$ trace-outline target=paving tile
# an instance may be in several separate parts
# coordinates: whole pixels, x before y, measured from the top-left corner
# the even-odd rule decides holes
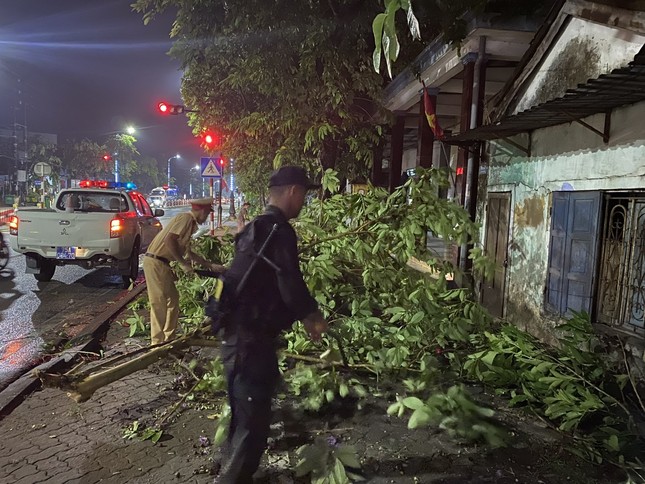
[[[53,457],[58,453],[68,449],[70,447],[66,444],[59,444],[57,445],[53,445],[42,450],[38,452],[35,452],[26,459],[27,462],[31,464],[33,463],[37,463],[41,461],[49,459]]]
[[[10,480],[11,484],[35,484],[41,482],[46,479],[46,475],[42,475],[34,474],[35,475],[26,476],[16,480]]]
[[[12,480],[19,480],[25,477],[29,476],[33,476],[39,472],[37,468],[34,464],[28,464],[23,462],[23,464],[9,475]]]

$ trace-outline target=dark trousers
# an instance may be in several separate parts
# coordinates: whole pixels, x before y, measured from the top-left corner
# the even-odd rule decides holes
[[[271,404],[279,376],[276,353],[272,341],[261,344],[223,344],[221,348],[228,386],[228,397],[231,410],[231,420],[227,445],[228,460],[224,465],[216,482],[224,484],[244,484],[252,482],[252,477],[258,467],[266,446],[271,420]]]

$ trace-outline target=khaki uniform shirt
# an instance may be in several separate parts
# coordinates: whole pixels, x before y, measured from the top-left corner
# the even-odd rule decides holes
[[[179,214],[172,218],[168,224],[164,227],[160,233],[155,236],[148,249],[147,252],[170,260],[174,260],[166,241],[169,234],[174,234],[178,236],[178,242],[180,253],[185,254],[189,247],[191,235],[198,229],[198,223],[191,211]]]

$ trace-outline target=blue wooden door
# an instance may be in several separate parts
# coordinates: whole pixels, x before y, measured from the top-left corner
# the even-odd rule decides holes
[[[545,303],[548,308],[560,315],[570,316],[570,310],[591,312],[596,268],[597,264],[598,232],[601,208],[601,192],[579,192],[569,191],[567,192],[554,192],[553,197],[546,295]]]

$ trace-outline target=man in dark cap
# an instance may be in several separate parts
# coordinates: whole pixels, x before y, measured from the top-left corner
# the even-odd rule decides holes
[[[225,274],[224,285],[235,294],[230,304],[232,308],[222,332],[222,354],[228,382],[228,397],[231,410],[231,420],[227,445],[228,460],[215,482],[219,484],[239,484],[250,483],[266,447],[271,417],[271,402],[279,377],[275,339],[282,331],[290,328],[294,321],[301,320],[313,341],[318,340],[327,328],[327,323],[305,284],[299,265],[296,233],[287,220],[297,217],[303,207],[307,190],[317,187],[308,180],[305,170],[295,166],[285,166],[272,174],[269,184],[270,200],[265,212],[246,225],[236,239],[236,252],[230,268]],[[239,282],[245,280],[243,290],[238,290]],[[257,255],[263,247],[261,258]]]
[[[223,266],[211,263],[190,250],[190,241],[192,234],[196,231],[200,224],[204,223],[213,210],[213,198],[203,198],[191,201],[191,211],[178,214],[156,235],[148,248],[143,261],[143,267],[147,285],[147,290],[150,303],[151,323],[151,345],[160,344],[174,339],[179,317],[179,294],[175,285],[176,278],[170,266],[170,261],[177,261],[186,272],[193,272],[192,261],[217,272],[223,272]]]

